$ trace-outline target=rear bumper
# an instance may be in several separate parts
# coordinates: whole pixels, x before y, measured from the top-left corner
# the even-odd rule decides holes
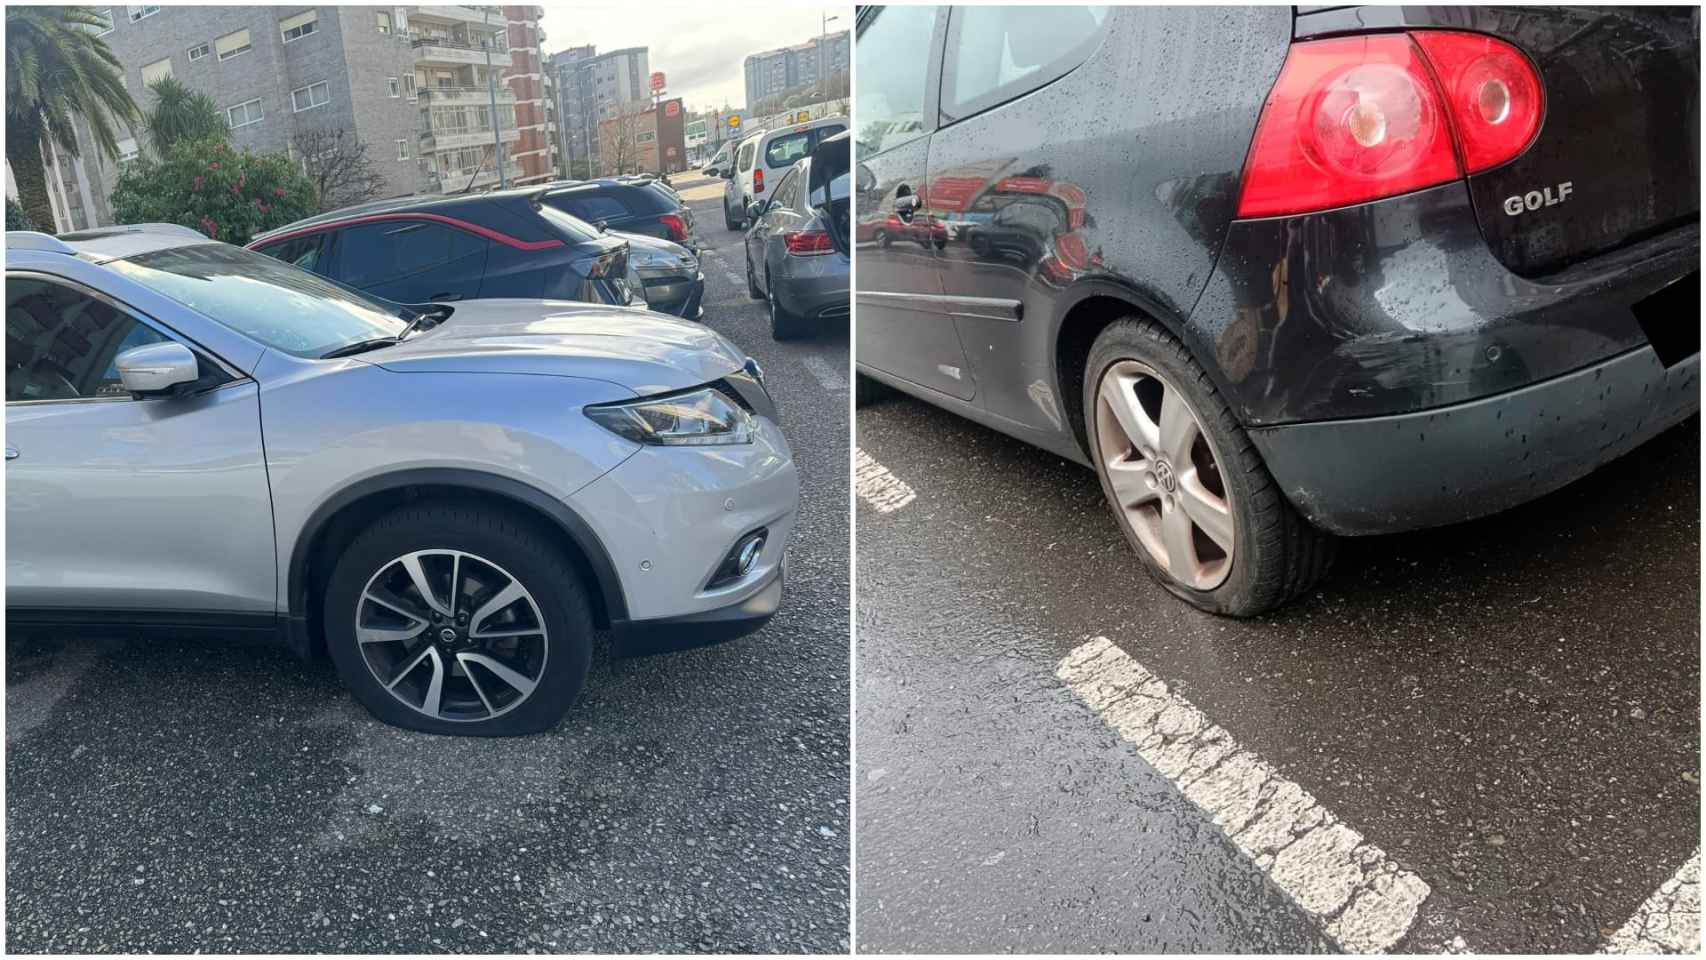
[[[1567,374],[1490,397],[1413,413],[1257,428],[1248,431],[1278,484],[1301,513],[1319,528],[1342,535],[1381,534],[1448,524],[1491,514],[1546,494],[1583,476],[1699,411],[1700,404],[1700,357],[1697,353],[1666,368],[1650,347],[1643,346]]]
[[[702,313],[702,303],[704,287],[704,277],[701,272],[691,278],[677,277],[662,279],[646,279],[645,295],[651,309],[696,321]]]
[[[849,315],[849,260],[843,255],[835,253],[812,257],[784,257],[785,272],[772,278],[776,286],[776,296],[781,306],[793,315],[815,319],[846,319]]]

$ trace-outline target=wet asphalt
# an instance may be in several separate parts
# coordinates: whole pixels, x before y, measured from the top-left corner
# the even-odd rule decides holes
[[[802,512],[792,538],[786,602],[762,632],[715,648],[616,662],[600,642],[583,699],[552,733],[507,741],[446,738],[404,732],[373,720],[344,693],[328,663],[303,664],[281,649],[202,638],[30,634],[7,636],[7,945],[11,952],[845,952],[849,945],[847,331],[797,343],[773,343],[763,309],[725,269],[741,267],[739,236],[724,229],[710,190],[686,191],[708,249],[706,322],[759,360],[777,399],[802,477]]]
[[[864,951],[1316,951],[1337,949],[1207,819],[1054,678],[1056,663],[1089,637],[1106,636],[1433,889],[1398,951],[1595,952],[1700,844],[1699,418],[1692,419],[1570,487],[1500,516],[1430,532],[1345,541],[1331,578],[1302,600],[1257,621],[1219,619],[1182,605],[1147,578],[1116,527],[1092,472],[908,397],[860,408],[857,445],[915,491],[914,500],[886,514],[861,500],[857,507],[858,942]]]

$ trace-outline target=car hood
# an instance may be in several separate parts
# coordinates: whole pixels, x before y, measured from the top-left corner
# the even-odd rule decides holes
[[[618,383],[641,396],[688,388],[722,378],[742,369],[746,357],[723,337],[701,325],[644,310],[567,301],[502,299],[459,302],[449,320],[394,346],[359,356],[363,360],[394,372],[508,373],[581,377]]]

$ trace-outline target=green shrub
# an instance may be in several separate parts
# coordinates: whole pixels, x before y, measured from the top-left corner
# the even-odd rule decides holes
[[[237,151],[220,141],[200,140],[173,145],[161,160],[141,157],[124,166],[112,196],[113,213],[120,223],[171,222],[197,229],[211,238],[236,245],[246,244],[254,235],[313,214],[316,209],[313,185],[286,155]]]
[[[38,229],[24,211],[20,204],[15,200],[8,197],[5,202],[6,220],[6,231],[19,230],[32,231]]]

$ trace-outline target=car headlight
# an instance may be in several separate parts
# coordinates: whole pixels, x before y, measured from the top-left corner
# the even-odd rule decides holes
[[[717,445],[747,443],[752,441],[753,423],[751,415],[734,400],[717,388],[708,387],[686,393],[617,403],[589,406],[584,410],[587,416],[603,427],[635,443],[654,445]]]

